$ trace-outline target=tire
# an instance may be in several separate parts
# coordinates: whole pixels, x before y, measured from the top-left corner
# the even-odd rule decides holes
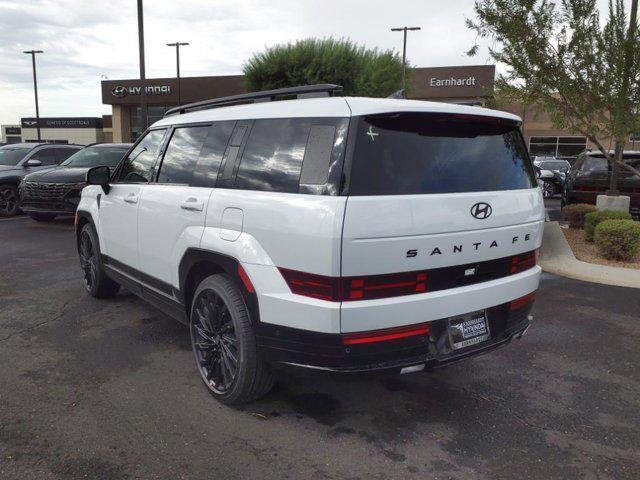
[[[555,188],[554,185],[550,182],[545,181],[542,187],[543,194],[543,198],[552,198],[555,192]]]
[[[19,206],[20,202],[18,189],[12,185],[0,185],[0,217],[9,217],[17,215],[20,211]]]
[[[190,315],[190,329],[192,349],[198,371],[209,392],[220,402],[230,405],[242,404],[264,396],[274,385],[274,377],[269,365],[262,359],[257,350],[256,335],[243,297],[237,285],[226,274],[217,274],[208,277],[199,284],[194,295]]]
[[[40,222],[47,222],[51,221],[56,218],[56,215],[54,214],[31,213],[30,213],[29,215],[32,219],[37,221]]]
[[[86,290],[92,297],[99,298],[109,298],[115,296],[120,289],[120,285],[106,276],[101,260],[99,242],[95,231],[91,224],[85,224],[80,233],[79,248],[80,263],[83,271],[83,276]]]

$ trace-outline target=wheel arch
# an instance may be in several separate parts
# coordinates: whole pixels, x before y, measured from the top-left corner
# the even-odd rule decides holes
[[[97,231],[96,226],[90,213],[81,209],[76,212],[75,234],[76,242],[76,248],[79,249],[80,237],[82,230],[86,224],[90,224],[93,228],[97,236]]]
[[[5,177],[0,180],[0,186],[9,185],[18,188],[20,183],[21,183],[22,179],[21,177],[13,176],[8,176],[10,177]]]
[[[242,294],[248,309],[252,323],[259,322],[259,307],[256,292],[249,292],[245,286],[238,272],[239,261],[235,258],[227,255],[196,248],[188,248],[180,261],[179,270],[180,299],[189,318],[194,293],[199,283],[208,276],[221,273],[228,275],[237,285]]]

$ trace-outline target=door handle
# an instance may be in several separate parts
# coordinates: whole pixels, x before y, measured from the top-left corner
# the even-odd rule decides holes
[[[180,205],[181,209],[191,211],[203,211],[204,207],[204,202],[200,201],[199,201],[195,198],[192,197],[182,201]]]
[[[126,203],[133,204],[137,204],[139,196],[135,194],[131,193],[125,197],[124,200]]]

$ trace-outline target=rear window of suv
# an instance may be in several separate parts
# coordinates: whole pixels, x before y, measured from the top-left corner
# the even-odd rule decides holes
[[[536,185],[535,175],[522,137],[515,124],[498,119],[451,115],[415,113],[401,113],[360,117],[358,124],[349,191],[349,195],[384,195],[448,193],[529,189]]]

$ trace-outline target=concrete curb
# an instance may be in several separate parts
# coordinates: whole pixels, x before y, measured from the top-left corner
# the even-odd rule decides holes
[[[640,288],[640,270],[587,263],[576,259],[564,235],[558,222],[545,222],[544,228],[543,241],[540,254],[540,266],[544,271],[574,279],[609,285],[636,288]]]

